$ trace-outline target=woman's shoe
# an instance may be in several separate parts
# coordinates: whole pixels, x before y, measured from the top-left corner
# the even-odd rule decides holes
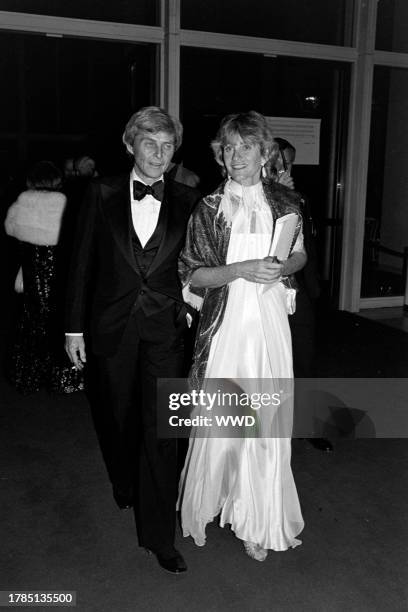
[[[246,542],[245,540],[244,545],[245,551],[247,555],[254,559],[258,561],[263,561],[267,558],[268,552],[265,548],[264,550],[260,545],[250,542]]]

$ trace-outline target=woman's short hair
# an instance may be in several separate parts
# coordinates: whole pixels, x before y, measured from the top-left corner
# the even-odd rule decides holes
[[[261,114],[255,111],[250,111],[243,113],[237,113],[228,115],[222,119],[219,129],[215,138],[211,143],[211,147],[213,151],[216,161],[223,167],[223,148],[227,143],[228,137],[234,134],[238,134],[243,140],[253,144],[259,144],[261,154],[268,162],[274,157],[278,156],[278,147],[273,138],[271,130],[265,117]]]
[[[60,169],[55,166],[52,162],[44,160],[36,163],[31,167],[27,174],[26,184],[29,189],[40,190],[59,190],[62,186],[63,175]]]
[[[173,135],[175,148],[178,149],[181,144],[183,131],[181,122],[176,118],[169,115],[165,110],[155,106],[148,106],[141,109],[132,115],[125,128],[122,138],[124,144],[132,147],[136,136],[140,132],[146,132],[151,134],[155,134],[162,131]]]

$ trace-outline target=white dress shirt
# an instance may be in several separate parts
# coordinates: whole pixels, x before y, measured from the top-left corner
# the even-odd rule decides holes
[[[144,247],[152,235],[157,225],[161,205],[160,201],[155,199],[153,195],[148,194],[141,200],[134,200],[133,195],[133,181],[136,180],[144,184],[147,184],[136,174],[135,169],[133,169],[130,176],[130,190],[131,210],[133,226],[143,248]],[[164,180],[161,176],[159,180]]]

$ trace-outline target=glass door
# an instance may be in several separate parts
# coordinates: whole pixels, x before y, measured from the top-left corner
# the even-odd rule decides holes
[[[377,66],[374,71],[372,112],[365,220],[364,246],[361,291],[361,297],[365,306],[370,306],[370,298],[382,298],[383,306],[392,305],[392,298],[402,297],[405,291],[408,251],[408,216],[407,212],[408,184],[406,168],[408,161],[408,137],[406,128],[408,121],[408,110],[406,102],[408,94],[408,70]]]
[[[49,159],[60,165],[64,158],[85,154],[95,157],[98,167],[105,173],[113,173],[123,168],[126,161],[121,137],[126,121],[137,108],[156,102],[156,45],[110,41],[11,33],[2,33],[0,37],[0,80],[8,85],[2,88],[0,120],[0,165],[3,183],[12,177],[24,172],[27,165],[40,159]]]
[[[320,274],[330,294],[335,297],[338,290],[341,243],[343,195],[343,174],[347,109],[349,94],[350,67],[343,63],[257,54],[182,47],[181,52],[181,116],[185,129],[185,139],[182,153],[184,165],[200,176],[202,193],[210,193],[221,179],[218,167],[214,160],[209,146],[221,119],[226,114],[254,109],[269,117],[276,117],[320,120],[319,158],[315,161],[304,159],[293,167],[294,186],[310,200],[317,232],[320,269]],[[290,136],[280,133],[279,136],[290,141]]]

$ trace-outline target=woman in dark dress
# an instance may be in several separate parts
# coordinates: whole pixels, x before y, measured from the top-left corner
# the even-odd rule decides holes
[[[27,190],[20,194],[8,211],[5,223],[6,233],[19,241],[21,250],[21,267],[17,276],[15,289],[23,294],[22,312],[17,327],[15,340],[8,366],[8,377],[17,390],[25,394],[37,391],[44,386],[52,391],[68,393],[83,389],[82,374],[73,369],[67,361],[63,351],[64,338],[61,311],[64,280],[64,270],[59,268],[58,245],[63,216],[66,204],[66,197],[60,192],[62,181],[62,174],[51,162],[43,161],[36,164],[29,173],[27,179]]]

